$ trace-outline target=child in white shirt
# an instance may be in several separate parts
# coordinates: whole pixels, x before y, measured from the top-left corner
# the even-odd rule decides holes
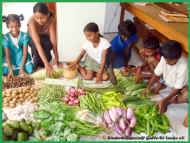
[[[176,41],[172,40],[170,40],[164,44],[163,45],[160,49],[161,56],[162,56],[160,61],[154,71],[154,75],[149,82],[147,87],[147,91],[151,90],[152,86],[156,81],[160,79],[161,75],[163,77],[164,83],[167,87],[168,86],[172,88],[172,90],[168,96],[163,99],[159,102],[159,108],[160,112],[166,112],[167,108],[168,105],[174,103],[181,103],[188,102],[188,86],[187,88],[188,80],[188,59],[183,56],[182,55],[182,51],[181,44]]]
[[[89,23],[85,26],[84,31],[84,33],[87,40],[85,42],[82,46],[82,50],[80,54],[76,60],[72,63],[72,67],[74,65],[78,65],[79,69],[78,67],[80,73],[85,80],[91,80],[95,77],[96,77],[96,81],[97,83],[102,81],[103,80],[108,80],[108,76],[106,72],[105,71],[105,67],[107,50],[110,46],[110,43],[99,34],[99,29],[97,24],[95,23]],[[81,60],[82,58],[86,53],[86,57],[84,61],[82,63]]]

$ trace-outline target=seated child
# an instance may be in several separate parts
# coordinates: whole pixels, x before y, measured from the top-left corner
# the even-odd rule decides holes
[[[78,68],[80,73],[85,80],[92,80],[95,76],[96,78],[96,82],[99,83],[103,80],[108,80],[108,76],[105,69],[106,58],[107,50],[110,46],[110,43],[100,35],[98,25],[95,23],[89,23],[85,26],[84,30],[84,34],[86,38],[86,42],[82,45],[82,50],[80,54],[76,60],[71,64],[71,67],[75,65],[78,65]],[[82,57],[86,54],[85,60],[83,61],[81,61]]]
[[[168,105],[174,103],[174,104],[179,103],[183,103],[188,102],[188,86],[187,88],[188,80],[188,59],[183,56],[182,55],[182,51],[181,44],[173,40],[170,40],[164,44],[163,45],[160,49],[161,59],[156,68],[154,71],[154,75],[149,82],[146,91],[150,90],[154,83],[162,76],[164,81],[165,85],[170,87],[172,89],[168,96],[163,99],[159,102],[159,108],[160,112],[166,112],[167,108]]]
[[[116,79],[115,75],[113,71],[113,68],[118,68],[125,67],[127,70],[129,59],[130,61],[131,54],[131,50],[134,46],[135,48],[135,44],[138,38],[136,32],[136,27],[134,23],[130,20],[126,20],[126,21],[119,24],[118,27],[118,33],[113,39],[111,42],[111,46],[108,51],[107,59],[108,71],[110,78],[111,82],[114,84],[116,84]]]
[[[148,36],[143,42],[143,48],[141,48],[139,49],[139,53],[141,57],[144,62],[145,63],[141,66],[137,67],[136,76],[136,81],[137,83],[141,81],[141,80],[148,79],[151,77],[154,72],[154,70],[160,60],[160,56],[159,51],[160,45],[159,41],[156,37],[152,36]],[[148,72],[148,74],[144,74],[143,72]]]
[[[23,16],[21,15],[19,16],[15,14],[11,14],[7,16],[8,17],[3,16],[3,22],[6,22],[7,27],[9,30],[9,32],[4,35],[2,43],[4,51],[3,52],[3,74],[4,76],[8,76],[9,78],[18,75],[25,75],[25,73],[29,74],[32,73],[33,69],[33,66],[31,58],[29,54],[28,53],[28,46],[29,38],[28,34],[25,33],[20,31],[21,24],[20,21],[23,20]]]

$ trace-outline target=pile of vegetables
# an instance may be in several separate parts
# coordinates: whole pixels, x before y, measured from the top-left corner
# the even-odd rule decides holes
[[[170,127],[168,118],[164,114],[160,114],[155,105],[152,105],[144,104],[136,107],[135,111],[135,115],[137,119],[137,123],[134,129],[135,132],[139,134],[141,133],[145,133],[150,136],[153,136],[156,132],[167,133]]]
[[[88,93],[84,96],[81,96],[80,99],[80,108],[85,109],[87,109],[92,112],[98,114],[104,111],[104,105],[101,98],[99,94],[93,93]]]
[[[77,106],[69,106],[62,104],[64,103],[54,101],[48,104],[41,106],[40,106],[38,111],[34,112],[34,118],[40,121],[40,133],[43,138],[43,139],[38,137],[40,136],[34,136],[38,139],[35,140],[41,140],[60,141],[73,141],[77,140],[82,136],[86,136],[84,135],[91,136],[96,135],[103,131],[103,129],[94,125],[94,124],[87,122],[82,121],[77,119],[76,116],[76,112],[78,111]]]
[[[123,95],[121,93],[113,91],[109,91],[111,92],[105,92],[101,97],[101,99],[103,103],[105,109],[108,109],[112,107],[125,107],[125,106],[122,101],[123,97]]]
[[[123,93],[128,96],[136,96],[140,97],[141,96],[143,91],[144,91],[146,87],[146,83],[144,82],[138,83],[138,85],[135,81],[135,77],[127,77],[119,76],[118,79],[118,84],[114,86],[115,90],[120,92]],[[150,96],[153,94],[149,93],[146,95],[144,96]]]
[[[85,93],[84,89],[80,88],[70,87],[70,88],[66,90],[66,94],[63,99],[66,104],[73,105],[79,105],[79,97],[86,95],[85,94]]]
[[[26,120],[18,121],[11,121],[10,120],[6,121],[3,125],[3,140],[6,141],[10,140],[13,141],[25,141],[29,140],[29,135],[30,137],[33,133],[34,128],[34,124],[30,121],[24,121]]]
[[[45,69],[44,69],[37,71],[30,75],[31,77],[37,80],[43,80],[48,77],[51,78],[59,78],[63,76],[63,72],[64,72],[62,68],[55,68],[51,77],[48,76]]]
[[[130,107],[134,109],[140,105],[155,105],[155,102],[151,101],[148,97],[142,96],[125,96],[123,99],[123,103],[128,107]]]
[[[38,93],[38,103],[41,104],[48,104],[54,101],[61,101],[61,98],[65,95],[65,91],[64,87],[60,86],[52,85],[46,85],[40,89]]]
[[[112,129],[121,137],[126,137],[131,136],[132,132],[132,128],[134,128],[136,123],[136,119],[134,115],[133,110],[130,108],[126,109],[128,110],[121,108],[114,108],[114,107],[104,112],[102,116],[103,123],[105,124],[107,128],[111,128]]]
[[[27,86],[29,87],[23,87],[12,89],[8,89],[3,91],[3,107],[6,108],[13,108],[19,105],[24,103],[25,102],[29,102],[33,103],[37,102],[37,89],[33,88],[35,87]]]
[[[5,77],[3,81],[3,89],[18,88],[19,87],[30,86],[34,84],[34,79],[33,79],[29,77],[25,76],[26,77],[17,77],[9,78],[9,79]]]

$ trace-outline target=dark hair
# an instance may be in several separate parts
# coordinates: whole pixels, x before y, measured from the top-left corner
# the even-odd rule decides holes
[[[83,31],[86,32],[96,32],[94,33],[99,32],[99,29],[98,25],[96,23],[92,22],[89,23],[85,26]],[[98,34],[100,35],[98,36],[103,37],[100,33]]]
[[[148,37],[144,39],[143,44],[145,48],[154,49],[159,49],[160,47],[160,43],[157,37],[153,36],[148,36]]]
[[[179,59],[181,56],[182,52],[182,48],[180,43],[174,40],[169,40],[160,47],[160,53],[164,58],[171,59]]]
[[[86,32],[86,31],[89,32],[99,32],[99,28],[97,24],[93,22],[91,22],[89,23],[85,26],[83,31]]]
[[[34,7],[33,8],[33,13],[39,12],[40,13],[44,14],[45,15],[52,16],[51,10],[50,12],[48,6],[44,3],[36,3]]]
[[[136,27],[134,23],[130,20],[126,20],[125,22],[121,22],[118,26],[118,31],[120,35],[129,36],[133,36],[131,35],[136,34]]]
[[[15,22],[17,22],[20,28],[21,24],[20,21],[24,20],[24,16],[21,14],[22,15],[10,14],[8,16],[4,16],[2,17],[2,21],[6,23],[7,26],[7,28],[10,21]]]

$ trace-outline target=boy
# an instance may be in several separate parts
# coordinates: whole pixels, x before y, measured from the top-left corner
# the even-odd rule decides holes
[[[147,87],[146,92],[151,89],[152,85],[162,76],[165,84],[166,85],[172,88],[172,89],[168,96],[161,100],[158,105],[160,113],[161,112],[166,112],[167,108],[168,105],[173,103],[175,104],[180,103],[184,103],[188,102],[188,89],[187,85],[188,81],[188,63],[187,58],[185,58],[182,54],[182,50],[181,46],[179,42],[172,40],[170,40],[164,44],[163,45],[160,49],[161,59],[156,68],[154,71],[154,75],[153,76],[149,82]]]
[[[127,68],[129,60],[131,56],[131,48],[133,48],[138,38],[136,32],[136,27],[134,23],[130,20],[126,20],[126,21],[119,24],[118,29],[119,34],[115,36],[111,42],[111,46],[108,51],[107,63],[108,65],[108,71],[110,78],[111,82],[114,84],[116,84],[116,79],[115,75],[113,71],[113,68],[120,68],[124,66]]]
[[[147,79],[151,77],[153,73],[155,68],[160,60],[160,55],[159,51],[160,45],[159,41],[156,37],[152,36],[148,36],[143,42],[143,48],[139,49],[139,53],[144,62],[145,63],[141,66],[137,67],[136,77],[136,81],[137,83],[144,79]],[[143,71],[148,72],[148,74],[144,74],[142,73]]]

